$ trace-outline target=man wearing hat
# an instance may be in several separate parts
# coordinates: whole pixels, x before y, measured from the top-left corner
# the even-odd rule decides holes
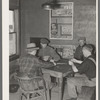
[[[92,54],[93,49],[91,45],[89,44],[85,44],[87,45],[83,46],[82,51],[85,58],[86,56],[86,59],[81,63],[79,67],[75,66],[74,62],[70,61],[69,60],[69,64],[70,64],[72,68],[75,73],[79,73],[80,74],[76,74],[74,77],[70,78],[67,79],[68,91],[69,96],[72,98],[77,98],[78,94],[81,93],[81,87],[83,86],[87,86],[92,87],[96,86],[96,63],[95,58]]]
[[[40,40],[41,48],[38,53],[38,56],[44,60],[47,61],[52,61],[50,62],[55,61],[61,60],[60,59],[60,57],[54,49],[48,45],[50,41],[48,39],[44,38]]]
[[[41,67],[47,68],[55,65],[52,64],[54,63],[46,62],[42,61],[38,59],[39,58],[35,56],[37,51],[39,48],[35,46],[37,45],[34,43],[29,43],[31,44],[27,44],[27,46],[26,50],[27,54],[19,58],[18,63],[19,67],[19,71],[18,75],[25,76],[34,77],[32,76],[38,75],[42,75],[41,70],[40,71]]]

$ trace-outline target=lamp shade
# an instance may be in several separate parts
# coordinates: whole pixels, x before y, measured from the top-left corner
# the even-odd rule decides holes
[[[50,2],[47,2],[43,4],[42,3],[42,8],[46,10],[51,10],[58,9],[60,6],[60,4],[54,1]]]
[[[53,6],[49,3],[44,3],[43,5],[42,3],[42,8],[46,10],[52,10]]]

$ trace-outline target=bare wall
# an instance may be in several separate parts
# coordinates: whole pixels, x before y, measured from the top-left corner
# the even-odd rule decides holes
[[[21,47],[22,54],[23,54],[26,47],[26,44],[29,43],[30,37],[45,37],[49,38],[49,12],[44,10],[41,8],[41,4],[47,1],[48,0],[21,0],[21,34],[22,38]],[[95,40],[96,32],[96,18],[95,14],[96,14],[95,4],[95,0],[72,0],[73,3],[74,1],[74,15],[73,22],[74,20],[73,26],[74,24],[73,28],[74,32],[73,30],[74,39],[69,41],[67,40],[51,40],[51,44],[61,44],[65,45],[69,44],[73,44],[77,45],[77,40],[79,36],[86,36],[87,38],[87,42],[95,44],[96,38]],[[67,0],[61,0],[64,1],[69,1]]]

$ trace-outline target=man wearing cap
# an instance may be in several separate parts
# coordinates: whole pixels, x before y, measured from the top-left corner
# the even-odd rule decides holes
[[[81,93],[81,87],[83,86],[87,86],[92,87],[96,86],[96,65],[95,58],[92,54],[92,50],[93,50],[92,46],[90,44],[86,44],[83,48],[82,51],[85,58],[86,56],[86,59],[81,63],[79,67],[75,66],[75,64],[71,61],[69,61],[69,63],[72,67],[72,68],[75,73],[79,73],[80,74],[76,74],[75,77],[69,78],[67,80],[68,89],[68,93],[71,98],[77,98],[78,94]]]
[[[74,58],[71,59],[71,62],[72,60],[75,64],[76,62],[76,66],[80,66],[78,65],[81,64],[85,58],[83,55],[82,49],[84,45],[85,47],[86,43],[86,38],[85,37],[81,37],[78,39],[79,45],[76,49],[75,53],[74,54]]]
[[[40,40],[40,43],[42,48],[39,50],[38,55],[39,57],[46,61],[52,61],[50,62],[55,61],[61,60],[60,59],[60,57],[52,47],[48,46],[49,42],[49,40],[45,38],[44,38]]]
[[[75,54],[74,52],[74,57],[75,59],[83,61],[84,59],[84,57],[82,52],[82,48],[85,44],[86,46],[86,38],[84,37],[80,37],[78,41],[79,45],[76,49]]]

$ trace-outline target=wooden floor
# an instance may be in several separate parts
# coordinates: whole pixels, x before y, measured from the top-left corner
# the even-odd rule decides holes
[[[58,87],[57,86],[53,88],[51,94],[51,100],[58,100]],[[19,99],[20,91],[19,89],[16,93],[10,93],[10,99],[8,100],[21,100]],[[68,100],[69,98],[67,90],[67,86],[65,86],[64,94],[63,99],[64,100]],[[41,100],[42,100],[42,99],[41,98]]]
[[[94,89],[88,87],[87,89],[86,86],[83,90],[82,94],[81,94],[77,100],[91,100],[95,100],[95,97],[93,97],[92,96],[92,95],[94,91]],[[51,92],[51,100],[58,100],[58,96],[59,98],[58,93],[58,86],[57,86],[53,88]],[[19,95],[20,97],[20,89],[15,93],[10,93],[9,98],[9,100],[20,100]],[[67,89],[68,91],[67,86],[65,83],[64,93],[63,96],[63,100],[71,100],[69,99],[70,97],[68,96],[68,92]],[[16,83],[16,81],[11,81],[13,82],[9,81],[12,83]],[[92,97],[92,99],[90,99],[91,97]],[[41,98],[40,100],[42,100]],[[93,90],[93,91],[92,92],[92,90]],[[84,96],[84,94],[85,94],[85,95]],[[90,95],[91,95],[91,96],[90,97]],[[85,98],[84,99],[84,97],[85,97]],[[23,98],[23,100],[24,100],[24,99]]]

